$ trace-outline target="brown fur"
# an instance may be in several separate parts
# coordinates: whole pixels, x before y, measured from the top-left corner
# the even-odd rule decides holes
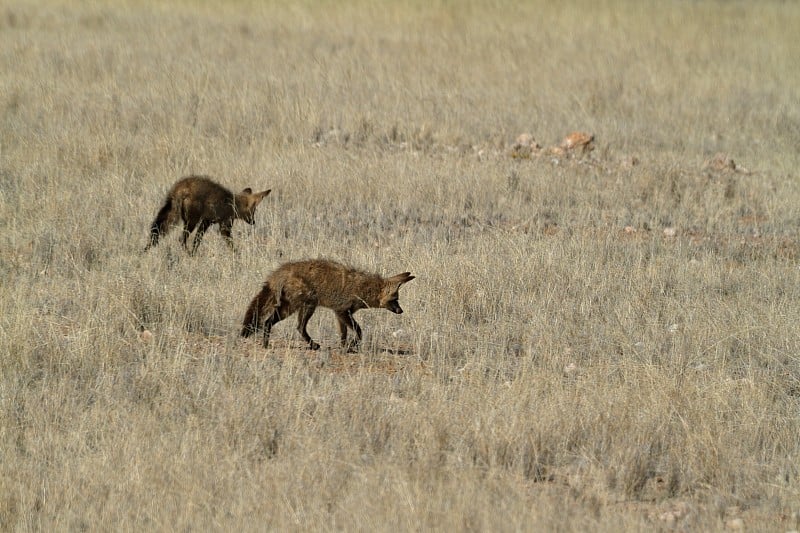
[[[347,328],[354,330],[355,340],[348,346],[353,349],[362,338],[362,330],[352,315],[357,311],[366,308],[385,308],[397,314],[404,312],[398,302],[399,287],[415,278],[408,271],[388,278],[356,270],[336,262],[325,260],[307,260],[284,264],[269,275],[261,290],[252,300],[244,318],[241,336],[248,337],[263,327],[263,347],[267,347],[272,326],[298,311],[298,330],[311,349],[318,349],[319,345],[311,339],[307,331],[307,323],[318,306],[329,308],[336,313],[342,346],[347,346]]]
[[[199,245],[206,230],[213,224],[219,224],[219,231],[229,246],[234,249],[231,233],[233,221],[238,218],[252,225],[256,208],[259,204],[272,190],[266,190],[255,194],[249,187],[236,194],[205,176],[190,176],[181,179],[174,184],[151,226],[150,239],[145,251],[157,244],[160,237],[166,234],[181,219],[184,225],[181,242],[190,254],[194,253]],[[187,246],[187,238],[197,228],[190,251]]]

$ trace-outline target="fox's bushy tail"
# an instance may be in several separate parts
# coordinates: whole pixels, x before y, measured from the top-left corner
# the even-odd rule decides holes
[[[173,201],[172,196],[168,196],[164,204],[151,225],[150,232],[150,240],[144,251],[146,251],[157,244],[160,236],[165,234],[169,230],[170,226],[177,222],[177,210],[173,210]]]
[[[262,321],[273,314],[278,306],[278,297],[268,281],[264,283],[261,290],[253,299],[250,304],[244,317],[242,330],[240,335],[243,337],[248,337],[254,334],[259,328]]]

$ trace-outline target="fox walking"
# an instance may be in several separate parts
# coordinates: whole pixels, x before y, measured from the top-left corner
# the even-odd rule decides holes
[[[231,249],[234,249],[231,233],[233,221],[238,218],[252,225],[256,208],[259,204],[272,190],[267,190],[254,194],[249,187],[236,194],[205,176],[188,176],[175,183],[168,193],[164,204],[151,225],[149,242],[144,251],[156,245],[160,237],[166,234],[172,226],[182,220],[184,225],[181,242],[190,254],[194,253],[199,245],[206,230],[213,224],[218,223],[220,232]],[[191,250],[187,249],[187,238],[196,229]]]
[[[388,278],[356,270],[336,262],[325,260],[307,260],[284,264],[269,275],[261,290],[252,300],[244,318],[241,336],[249,337],[263,326],[263,347],[267,347],[272,326],[298,311],[298,330],[311,349],[319,349],[319,345],[311,339],[307,331],[307,323],[318,306],[327,307],[336,313],[342,346],[348,346],[347,337],[348,327],[354,331],[355,339],[349,347],[354,348],[362,338],[362,330],[353,316],[357,310],[367,308],[385,308],[397,314],[404,312],[398,302],[398,291],[401,286],[415,278],[408,271]]]

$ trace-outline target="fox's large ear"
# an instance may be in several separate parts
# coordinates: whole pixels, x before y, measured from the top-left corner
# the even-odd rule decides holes
[[[410,272],[405,272],[391,277],[387,281],[398,284],[398,287],[403,284],[415,279],[415,276],[411,276]]]
[[[246,194],[248,195],[252,194],[252,190],[249,186],[241,191],[242,194]]]
[[[262,199],[269,195],[271,191],[271,189],[269,189],[258,193],[258,194],[261,199]]]

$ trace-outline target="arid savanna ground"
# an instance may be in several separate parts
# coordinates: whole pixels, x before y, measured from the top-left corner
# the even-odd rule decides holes
[[[788,531],[800,529],[800,65],[797,54],[800,4],[793,2],[510,2],[337,2],[8,0],[0,12],[0,530],[577,531]],[[366,336],[358,354],[341,353],[334,313],[320,308],[309,325],[322,350],[306,351],[291,319],[274,327],[270,349],[237,336],[245,309],[268,273],[286,260],[326,257],[386,275],[409,271],[417,278],[401,289],[402,316],[370,309],[357,314]],[[172,182],[191,173],[208,174],[232,189],[273,190],[258,209],[255,226],[234,224],[235,255],[212,227],[194,258],[182,251],[177,230],[144,255],[148,228]],[[595,135],[589,149],[558,149],[563,138],[575,130]]]

